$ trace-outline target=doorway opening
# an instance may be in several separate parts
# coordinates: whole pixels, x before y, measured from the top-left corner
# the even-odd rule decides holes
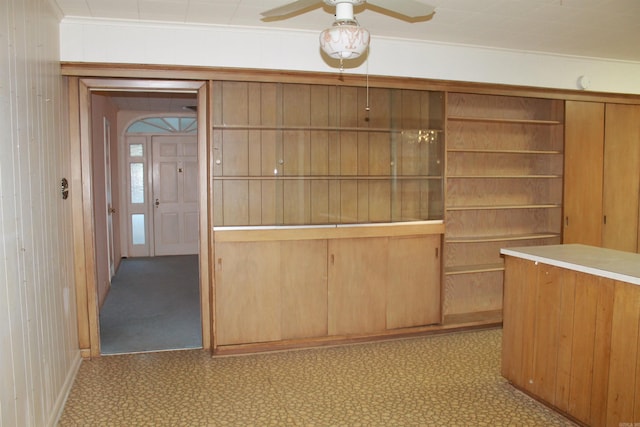
[[[72,146],[72,151],[80,161],[75,188],[82,192],[81,199],[77,199],[73,222],[81,226],[75,238],[77,247],[82,247],[83,251],[76,250],[76,265],[86,267],[86,275],[77,276],[79,336],[81,351],[85,358],[111,354],[211,347],[209,302],[207,182],[206,177],[206,83],[191,81],[159,81],[104,79],[77,79],[77,93],[71,88],[72,112],[77,108],[79,120],[77,145]]]
[[[169,104],[166,95],[132,93],[112,94],[94,93],[93,97],[108,96],[108,102],[116,107],[119,133],[117,145],[119,162],[112,169],[117,172],[120,204],[119,226],[122,256],[117,273],[111,273],[109,288],[99,312],[101,353],[109,354],[198,348],[202,347],[198,277],[198,259],[199,239],[197,119],[193,110],[196,100],[195,94],[173,95]],[[111,236],[107,236],[107,242],[114,240]]]

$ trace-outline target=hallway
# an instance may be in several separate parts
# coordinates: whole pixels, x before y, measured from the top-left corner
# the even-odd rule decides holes
[[[202,347],[198,270],[198,255],[185,255],[123,259],[117,273],[112,280],[111,289],[100,313],[101,354],[113,354],[197,348]]]

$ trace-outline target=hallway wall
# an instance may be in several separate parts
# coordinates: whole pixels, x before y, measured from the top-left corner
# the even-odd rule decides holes
[[[0,427],[54,425],[80,363],[77,335],[74,282],[73,246],[71,222],[71,198],[79,194],[81,189],[70,187],[70,199],[62,200],[60,186],[61,178],[66,177],[71,184],[67,94],[59,63],[59,15],[48,0],[1,0],[0,6],[0,329]]]

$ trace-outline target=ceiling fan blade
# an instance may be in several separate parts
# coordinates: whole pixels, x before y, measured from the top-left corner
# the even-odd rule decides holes
[[[322,3],[322,0],[298,0],[280,7],[274,8],[261,13],[262,17],[269,18],[279,17],[291,14],[308,8],[317,4]]]
[[[414,0],[367,0],[368,4],[411,18],[416,18],[428,16],[434,13],[435,9],[432,5],[424,4]]]

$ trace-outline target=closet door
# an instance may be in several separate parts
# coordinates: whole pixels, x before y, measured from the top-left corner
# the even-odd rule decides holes
[[[603,186],[604,121],[605,109],[605,103],[573,101],[567,101],[565,107],[564,190],[564,210],[563,243],[578,243],[596,246],[600,246],[602,242],[602,234],[603,212],[602,208]]]
[[[638,246],[638,209],[640,182],[640,106],[633,105],[607,104],[605,115],[604,179],[603,205],[604,221],[602,239],[602,247],[633,252],[637,252]],[[585,206],[586,211],[590,206]]]

